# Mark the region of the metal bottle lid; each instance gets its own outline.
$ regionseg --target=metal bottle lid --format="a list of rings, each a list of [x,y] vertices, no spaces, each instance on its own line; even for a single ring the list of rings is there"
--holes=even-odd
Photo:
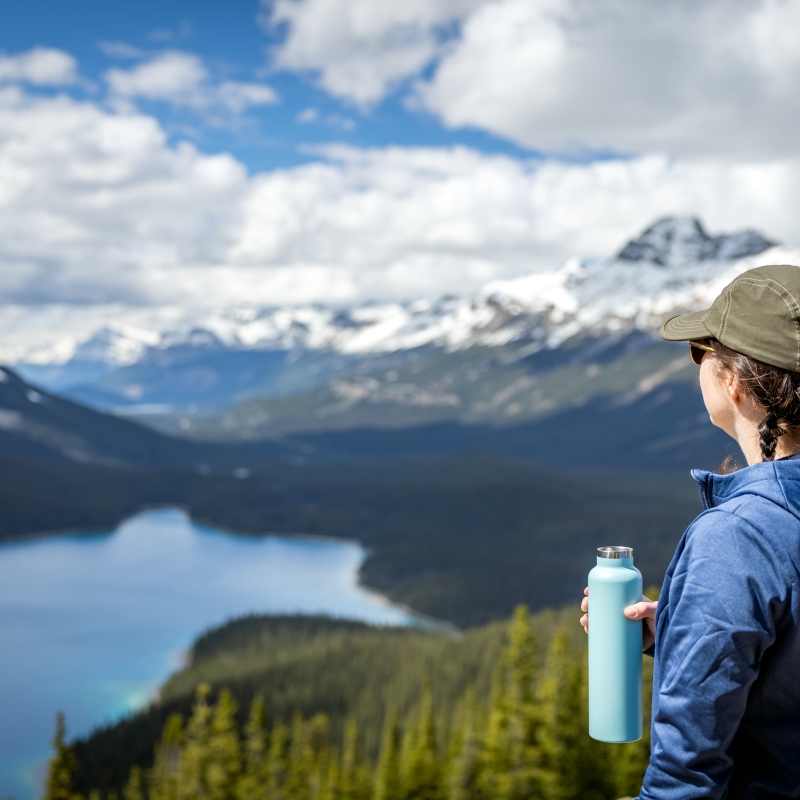
[[[633,549],[629,547],[617,546],[606,546],[598,548],[597,552],[597,556],[601,558],[616,559],[633,558]]]

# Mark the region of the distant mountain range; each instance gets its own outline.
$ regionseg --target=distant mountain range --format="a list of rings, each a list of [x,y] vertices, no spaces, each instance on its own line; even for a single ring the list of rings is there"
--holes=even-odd
[[[716,293],[719,284],[756,263],[799,258],[798,252],[782,248],[753,230],[711,237],[695,217],[670,217],[659,220],[610,259],[589,263],[572,260],[556,271],[533,273],[513,280],[490,282],[474,295],[442,297],[405,303],[367,304],[352,308],[304,307],[231,309],[200,318],[189,318],[169,330],[146,331],[122,325],[103,328],[70,350],[62,341],[36,353],[35,362],[23,359],[15,366],[28,377],[52,389],[72,389],[101,383],[117,403],[184,402],[165,387],[135,382],[140,373],[130,372],[125,380],[108,382],[108,376],[135,366],[168,369],[222,353],[292,353],[294,361],[304,354],[338,354],[351,358],[437,347],[450,351],[478,346],[494,347],[514,343],[528,345],[527,353],[556,345],[581,331],[618,331],[625,328],[649,326],[652,320],[676,309],[696,306]],[[195,375],[195,390],[213,395],[211,374]],[[230,388],[229,397],[252,390],[259,379],[250,379]],[[265,374],[265,385],[275,376]],[[241,367],[253,368],[246,360]]]
[[[65,360],[63,343],[13,367],[32,382],[97,409],[129,415],[170,434],[205,439],[252,441],[366,429],[398,429],[455,423],[474,427],[536,425],[556,414],[573,414],[592,406],[595,416],[641,406],[670,392],[695,414],[697,430],[708,428],[695,386],[696,372],[680,347],[659,341],[656,328],[664,317],[709,303],[725,284],[747,268],[766,263],[800,263],[800,254],[750,230],[713,236],[693,217],[667,217],[654,223],[611,258],[587,263],[572,260],[558,270],[489,283],[473,295],[343,308],[309,307],[236,309],[186,321],[166,331],[142,331],[119,326],[100,329]]]

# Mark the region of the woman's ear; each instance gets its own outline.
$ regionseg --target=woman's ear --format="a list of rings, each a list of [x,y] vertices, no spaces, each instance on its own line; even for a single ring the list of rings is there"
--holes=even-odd
[[[742,396],[740,384],[732,372],[725,370],[720,376],[734,404],[738,405],[742,400]]]

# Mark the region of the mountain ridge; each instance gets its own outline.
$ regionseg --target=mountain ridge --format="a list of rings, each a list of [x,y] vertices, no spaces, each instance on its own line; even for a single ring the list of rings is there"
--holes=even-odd
[[[87,407],[28,383],[8,367],[0,367],[0,456],[116,467],[167,467],[189,469],[204,475],[214,472],[233,474],[238,470],[248,473],[266,463],[294,457],[297,451],[290,444],[262,443],[258,449],[220,444],[196,442],[163,434],[131,421]]]
[[[124,328],[102,330],[82,344],[70,362],[17,366],[22,376],[91,407],[131,417],[172,435],[239,441],[307,432],[378,427],[409,427],[451,421],[467,424],[518,424],[597,400],[621,402],[669,383],[694,381],[691,366],[658,341],[655,332],[665,317],[707,305],[731,279],[747,269],[765,263],[800,262],[800,252],[788,249],[751,230],[711,236],[696,217],[667,217],[655,222],[613,257],[599,262],[570,261],[557,270],[490,282],[474,294],[390,304],[369,303],[350,308],[314,307],[227,310],[158,332]]]
[[[560,268],[487,283],[473,295],[448,295],[399,303],[366,303],[349,307],[310,306],[230,309],[184,319],[181,323],[160,331],[141,329],[121,323],[103,327],[71,350],[63,344],[33,354],[19,363],[34,366],[103,363],[112,368],[128,366],[176,347],[239,350],[331,350],[351,355],[419,348],[430,345],[454,349],[478,345],[495,346],[525,339],[547,346],[583,329],[604,324],[613,330],[623,320],[635,323],[707,297],[718,282],[763,261],[764,253],[775,250],[774,257],[800,254],[779,246],[753,230],[710,236],[696,217],[663,217],[622,248],[617,257],[587,264],[574,258]]]

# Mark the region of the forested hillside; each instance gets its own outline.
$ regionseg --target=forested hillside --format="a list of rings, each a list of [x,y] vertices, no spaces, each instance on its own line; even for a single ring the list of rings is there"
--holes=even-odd
[[[606,745],[587,738],[585,638],[578,624],[576,608],[530,615],[520,607],[511,622],[470,630],[461,637],[394,629],[374,629],[360,624],[316,618],[245,618],[211,632],[194,643],[192,663],[168,681],[159,704],[68,748],[59,744],[64,765],[76,758],[77,770],[50,771],[67,776],[61,789],[104,798],[122,789],[125,800],[172,798],[284,798],[353,798],[381,800],[500,798],[583,799],[610,800],[637,791],[649,752],[649,737],[631,745]]]
[[[0,539],[50,530],[108,530],[140,508],[156,505],[185,506],[195,520],[245,534],[274,532],[315,534],[359,540],[370,552],[361,572],[363,582],[413,609],[464,627],[506,617],[519,602],[536,609],[564,604],[581,591],[598,546],[613,543],[633,546],[646,582],[659,584],[682,530],[701,509],[695,484],[687,474],[662,473],[555,471],[521,460],[479,454],[459,457],[297,465],[278,463],[246,478],[176,469],[113,468],[46,461],[0,458]]]
[[[238,467],[252,467],[265,461],[292,456],[295,451],[290,447],[265,442],[258,452],[247,448],[190,443],[174,437],[161,435],[147,428],[109,413],[100,412],[43,390],[24,381],[14,371],[0,366],[0,455],[79,463],[93,463],[108,466],[133,465],[144,467],[158,467],[167,466],[231,472]]]

